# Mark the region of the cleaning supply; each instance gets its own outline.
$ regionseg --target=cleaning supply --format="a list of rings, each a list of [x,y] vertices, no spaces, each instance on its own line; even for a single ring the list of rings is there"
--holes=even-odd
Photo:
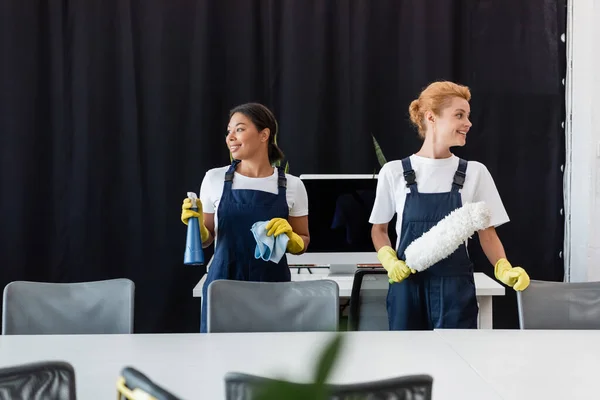
[[[459,247],[463,243],[477,231],[488,228],[491,216],[491,212],[484,202],[477,202],[475,203],[468,203],[453,211],[441,220],[428,231],[411,243],[404,252],[406,264],[412,269],[418,272],[421,272],[454,253]],[[389,283],[393,283],[391,279]]]
[[[186,246],[184,256],[184,265],[204,265],[204,255],[202,247],[201,228],[199,219],[202,218],[202,214],[198,212],[198,204],[199,203],[197,196],[194,192],[188,192],[187,194],[191,204],[190,210],[201,216],[192,216],[187,219],[187,229]],[[202,226],[206,231],[206,229],[202,222]]]
[[[284,233],[288,236],[289,240],[287,246],[288,251],[293,254],[297,254],[301,252],[304,248],[304,242],[302,238],[297,234],[293,230],[291,226],[287,220],[283,218],[273,218],[267,223],[266,227],[268,236],[272,235],[276,237]]]
[[[201,239],[202,243],[206,242],[209,238],[210,234],[208,230],[204,224],[203,217],[203,211],[201,202],[194,193],[188,191],[188,195],[191,194],[196,200],[192,201],[190,197],[185,198],[182,205],[181,221],[186,225],[188,225],[188,220],[191,218],[197,218],[200,228]]]
[[[280,236],[267,235],[267,231],[266,227],[269,221],[260,221],[254,223],[251,228],[251,231],[256,241],[255,254],[255,258],[273,262],[278,263],[285,254],[289,240],[288,235],[278,235]]]

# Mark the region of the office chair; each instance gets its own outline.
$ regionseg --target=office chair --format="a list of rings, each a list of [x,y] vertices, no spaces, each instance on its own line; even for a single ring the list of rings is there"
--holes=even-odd
[[[225,280],[216,280],[210,284],[208,289],[207,318],[207,332],[276,332],[337,331],[339,322],[339,288],[336,282],[329,280],[325,280],[290,282],[256,282]]]
[[[520,329],[600,329],[600,282],[576,282],[572,283],[531,280],[527,290],[517,292],[517,300]]]
[[[183,400],[176,396],[152,381],[151,379],[138,370],[132,367],[124,367],[117,381],[117,386],[118,400]]]
[[[360,398],[372,400],[431,400],[432,395],[433,377],[426,375],[411,375],[376,381],[351,384],[330,384],[326,385],[330,400],[350,400]],[[226,400],[253,400],[258,397],[265,385],[281,382],[277,380],[243,373],[229,372],[225,377]],[[307,389],[308,384],[296,383],[292,385],[300,390]]]
[[[62,400],[76,400],[75,373],[71,364],[61,361],[46,361],[1,368],[0,371],[0,400],[20,400],[39,399]]]
[[[2,335],[67,334],[124,334],[133,333],[134,309],[134,283],[128,279],[112,279],[103,281],[72,283],[53,283],[18,281],[10,282],[3,290]]]
[[[389,285],[388,275],[386,270],[382,268],[360,268],[355,271],[354,278],[350,300],[350,304],[348,316],[348,331],[389,331],[389,323],[387,311],[387,296]]]

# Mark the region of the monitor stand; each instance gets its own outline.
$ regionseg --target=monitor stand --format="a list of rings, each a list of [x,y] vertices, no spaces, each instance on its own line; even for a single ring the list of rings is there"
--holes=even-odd
[[[357,264],[331,264],[329,267],[329,276],[343,276],[354,275],[355,272],[357,268]]]

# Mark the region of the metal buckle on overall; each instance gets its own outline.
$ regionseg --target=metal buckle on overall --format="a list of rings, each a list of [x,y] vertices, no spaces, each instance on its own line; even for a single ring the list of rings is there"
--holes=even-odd
[[[466,175],[464,172],[460,171],[456,171],[454,178],[454,184],[455,184],[461,188],[463,187],[465,180]]]
[[[406,186],[408,187],[416,183],[416,176],[414,170],[412,170],[404,172],[404,177],[406,182]]]

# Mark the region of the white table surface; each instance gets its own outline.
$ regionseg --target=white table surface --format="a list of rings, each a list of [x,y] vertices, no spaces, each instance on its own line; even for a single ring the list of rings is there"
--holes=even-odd
[[[547,399],[599,399],[598,374],[600,370],[600,331],[550,330],[481,330],[472,331],[450,330],[440,330],[436,331],[484,380],[488,382],[503,399],[518,400]]]
[[[224,374],[230,370],[274,377],[284,377],[296,381],[305,381],[310,379],[315,358],[331,336],[327,333],[257,333],[247,334],[84,335],[76,336],[0,336],[0,367],[44,360],[65,360],[75,367],[78,399],[110,399],[116,397],[116,380],[123,366],[134,366],[159,384],[185,399],[224,399]],[[434,331],[414,332],[353,332],[343,334],[347,338],[344,351],[329,382],[339,383],[362,382],[402,375],[427,373],[434,377],[433,398],[437,400],[452,399],[470,400],[499,399],[494,390]]]

